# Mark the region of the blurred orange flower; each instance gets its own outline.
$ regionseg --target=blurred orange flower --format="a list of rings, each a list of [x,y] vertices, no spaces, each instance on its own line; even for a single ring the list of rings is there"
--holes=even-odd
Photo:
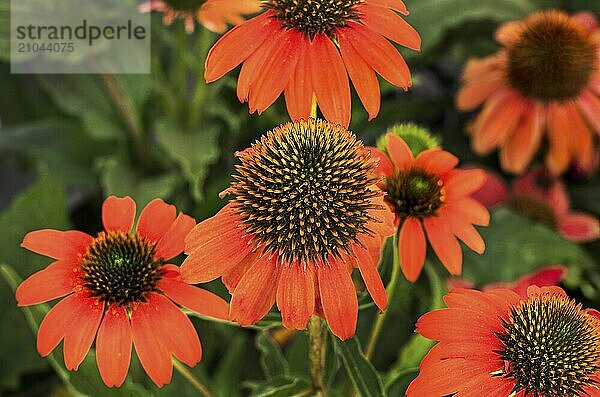
[[[570,299],[560,287],[548,287],[540,288],[533,286],[528,289],[526,296],[522,297],[510,290],[498,289],[483,292],[465,289],[455,289],[443,298],[448,307],[430,312],[418,319],[416,331],[425,337],[440,342],[435,345],[421,362],[419,375],[410,385],[406,393],[407,397],[458,395],[465,396],[514,397],[557,396],[600,396],[600,391],[597,385],[600,380],[600,313],[591,309],[584,310],[581,305]]]
[[[224,33],[227,29],[227,24],[238,25],[244,21],[243,15],[257,13],[260,9],[261,0],[149,0],[139,5],[139,11],[144,12],[157,11],[163,13],[163,24],[170,25],[177,19],[183,19],[186,32],[191,33],[194,31],[196,21],[211,31],[218,33]]]
[[[418,279],[424,264],[426,253],[426,236],[443,265],[454,275],[460,274],[462,269],[462,250],[457,238],[461,240],[470,248],[480,254],[485,251],[485,243],[473,225],[487,226],[489,222],[489,213],[483,205],[468,196],[479,188],[485,183],[485,171],[476,169],[466,170],[456,169],[459,160],[452,154],[437,147],[422,151],[415,158],[405,140],[394,134],[387,134],[387,154],[376,148],[369,148],[373,157],[379,158],[378,173],[385,178],[381,187],[386,191],[385,201],[390,209],[395,215],[395,225],[399,228],[398,249],[401,268],[406,278],[413,282]]]
[[[102,211],[104,230],[96,238],[79,231],[40,230],[27,233],[21,246],[31,251],[56,259],[51,265],[27,278],[16,290],[18,306],[29,306],[63,297],[46,315],[40,325],[37,340],[37,349],[42,356],[48,356],[63,339],[64,359],[67,370],[76,370],[87,354],[92,344],[96,339],[96,357],[99,373],[107,386],[120,386],[124,381],[129,368],[133,343],[142,366],[158,387],[170,382],[172,374],[172,355],[192,367],[201,360],[201,346],[195,329],[189,319],[173,302],[205,315],[220,319],[228,319],[228,304],[212,293],[190,285],[181,279],[179,267],[165,262],[183,252],[185,236],[196,224],[193,218],[181,213],[177,216],[175,207],[157,199],[149,203],[142,211],[135,230],[132,229],[136,212],[136,203],[130,197],[120,198],[112,196],[105,200]]]
[[[462,110],[472,110],[483,104],[482,110],[469,128],[472,138],[472,147],[478,153],[483,155],[498,147],[502,167],[509,172],[520,173],[526,168],[546,137],[549,145],[545,163],[554,174],[563,173],[572,162],[588,170],[596,153],[594,137],[600,130],[600,30],[594,16],[588,13],[570,16],[560,11],[550,10],[537,12],[527,17],[522,21],[504,23],[496,33],[496,39],[504,47],[497,54],[480,60],[473,60],[467,63],[463,76],[464,84],[457,95],[457,107]]]
[[[351,0],[347,1],[311,0],[300,2],[293,0],[271,0],[263,2],[266,11],[233,29],[222,37],[211,50],[206,61],[205,76],[207,82],[215,81],[243,62],[238,81],[237,94],[240,101],[248,101],[250,113],[264,111],[284,92],[288,112],[292,120],[307,119],[311,113],[312,100],[315,96],[323,115],[326,119],[348,127],[351,114],[351,99],[348,75],[352,81],[361,100],[371,119],[378,114],[380,106],[379,84],[375,72],[391,83],[406,90],[411,86],[411,76],[407,65],[401,55],[388,39],[415,50],[419,50],[421,41],[417,32],[397,14],[409,15],[405,6],[401,0]]]
[[[226,192],[235,196],[219,213],[195,227],[186,238],[186,251],[189,255],[181,266],[182,276],[189,283],[205,282],[221,277],[232,295],[230,317],[243,326],[254,324],[267,314],[276,301],[285,327],[305,330],[309,318],[315,313],[324,317],[333,333],[341,339],[348,339],[354,335],[357,321],[358,307],[356,292],[351,276],[352,269],[358,268],[375,303],[383,311],[388,302],[384,287],[377,270],[384,238],[394,233],[393,216],[385,207],[382,192],[376,187],[375,162],[354,135],[338,125],[321,120],[309,120],[283,124],[265,135],[250,148],[238,154],[240,160],[234,182]]]

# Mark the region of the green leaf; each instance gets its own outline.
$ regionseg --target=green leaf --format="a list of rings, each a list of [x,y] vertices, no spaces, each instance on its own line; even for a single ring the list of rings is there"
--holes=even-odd
[[[236,397],[241,395],[239,385],[244,367],[247,365],[247,340],[244,335],[237,334],[233,339],[229,340],[225,354],[220,360],[214,376],[215,394],[220,397]]]
[[[177,183],[177,176],[173,174],[164,174],[156,176],[148,177],[140,175],[136,170],[131,169],[128,165],[123,163],[118,157],[108,157],[99,160],[97,165],[101,175],[101,182],[105,195],[130,196],[136,201],[138,208],[141,208],[150,201],[155,198],[160,198],[167,199],[172,195]]]
[[[486,244],[486,251],[483,255],[479,255],[469,250],[464,250],[463,276],[479,286],[499,281],[508,282],[516,280],[519,276],[529,273],[542,266],[557,264],[576,266],[586,266],[592,261],[580,246],[566,240],[548,228],[519,215],[503,207],[492,210],[490,226],[479,229]]]
[[[193,131],[183,131],[167,121],[163,121],[158,124],[157,129],[158,140],[170,157],[178,164],[182,171],[183,175],[190,185],[192,196],[196,201],[200,201],[203,197],[203,184],[208,174],[209,168],[219,157],[218,136],[218,129],[213,125]]]
[[[344,342],[336,338],[334,344],[336,353],[341,359],[344,367],[358,393],[363,397],[369,397],[373,396],[378,397],[385,396],[382,380],[373,366],[364,355],[361,348],[360,343],[356,337]]]
[[[261,352],[260,363],[267,380],[286,375],[289,373],[289,366],[283,355],[279,346],[267,331],[262,331],[257,334],[256,339],[256,347]]]
[[[255,386],[250,396],[253,397],[294,397],[307,396],[311,395],[311,388],[309,382],[303,379],[284,377],[277,377],[267,382],[256,385]]]

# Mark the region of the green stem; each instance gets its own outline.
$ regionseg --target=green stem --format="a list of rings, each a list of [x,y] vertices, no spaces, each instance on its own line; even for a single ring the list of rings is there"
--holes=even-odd
[[[395,295],[395,291],[400,277],[400,268],[398,248],[398,234],[396,233],[393,239],[393,251],[392,272],[390,282],[386,289],[386,294],[389,302],[393,301]],[[365,353],[366,358],[370,360],[372,358],[379,336],[388,313],[389,313],[389,309],[379,314],[378,314],[372,329],[367,345]]]
[[[208,389],[202,382],[199,378],[194,375],[187,367],[177,360],[173,358],[173,365],[176,370],[188,381],[199,391],[206,397],[214,397],[212,393]]]
[[[327,395],[323,377],[325,364],[325,347],[322,320],[317,316],[312,316],[309,322],[308,328],[309,338],[309,359],[310,371],[312,382],[312,387],[315,395],[319,397],[324,397]]]
[[[196,74],[196,84],[191,104],[191,113],[189,117],[190,125],[192,127],[197,125],[200,121],[203,114],[203,110],[202,108],[206,95],[206,91],[207,85],[204,79],[205,63],[209,50],[212,36],[210,31],[203,27],[201,30],[199,38],[199,52],[198,50],[199,57],[198,68]]]

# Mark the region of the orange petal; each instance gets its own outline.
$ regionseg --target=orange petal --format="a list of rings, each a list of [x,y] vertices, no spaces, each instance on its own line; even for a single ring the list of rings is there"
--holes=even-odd
[[[444,184],[448,201],[454,200],[469,195],[482,187],[486,180],[486,174],[484,170],[480,169],[456,169],[451,171],[445,179]]]
[[[221,37],[211,49],[207,57],[205,67],[205,78],[207,82],[212,82],[220,78],[245,60],[255,51],[259,48],[279,24],[273,16],[273,12],[266,12],[254,18],[253,18],[242,24],[237,26]]]
[[[176,217],[176,210],[175,206],[167,204],[162,199],[154,199],[144,207],[140,215],[137,225],[137,232],[142,236],[152,242],[156,242],[160,240],[170,228]]]
[[[403,46],[414,50],[419,51],[421,46],[421,38],[416,30],[402,18],[388,8],[369,5],[369,3],[364,3],[356,7],[357,11],[361,14],[360,21],[366,26],[374,31]]]
[[[571,157],[580,165],[586,168],[593,164],[595,153],[596,153],[593,142],[593,134],[587,126],[576,105],[571,102],[566,102],[565,107],[571,128],[569,129],[570,139]]]
[[[30,232],[25,236],[21,246],[33,252],[56,259],[62,259],[76,262],[79,255],[84,254],[87,248],[92,243],[93,238],[85,233],[78,231],[62,231],[50,229],[45,229]]]
[[[481,105],[485,101],[493,94],[499,90],[504,84],[500,74],[498,72],[498,77],[493,79],[479,80],[466,84],[457,92],[456,105],[459,110],[465,111],[474,109]]]
[[[593,241],[600,238],[600,223],[597,217],[582,213],[569,213],[559,218],[559,230],[562,236],[572,241],[579,242],[584,242]]]
[[[500,161],[504,170],[518,174],[523,172],[531,160],[539,146],[543,135],[543,127],[541,115],[541,111],[537,105],[531,104],[525,112],[523,119],[514,131],[507,139],[500,152]]]
[[[248,326],[257,322],[267,314],[275,303],[279,270],[273,260],[268,260],[265,256],[262,260],[256,261],[248,271],[244,275],[237,286],[232,296],[230,307],[230,318],[243,326]]]
[[[355,260],[357,264],[368,291],[377,307],[383,312],[387,306],[387,297],[384,285],[377,270],[378,263],[374,262],[373,259],[368,250],[357,245],[353,245],[353,251],[356,256]]]
[[[308,320],[314,312],[315,306],[314,274],[311,266],[303,266],[296,264],[282,266],[278,284],[276,296],[277,304],[282,316],[283,325],[288,328],[301,330],[306,328]]]
[[[319,293],[324,314],[332,333],[342,340],[349,339],[354,335],[357,323],[358,309],[358,301],[356,295],[356,291],[350,275],[346,269],[340,264],[333,260],[331,263],[319,266],[318,265],[317,274],[319,289]]]
[[[196,225],[196,221],[191,217],[182,213],[180,213],[170,227],[156,245],[155,256],[164,260],[168,260],[178,255],[184,251],[185,245],[185,238],[194,227]]]
[[[596,133],[600,133],[600,99],[589,90],[584,90],[581,95],[578,101],[577,101],[580,109],[585,116],[588,122]]]
[[[149,302],[145,303],[141,303],[134,307],[131,314],[131,328],[134,346],[138,357],[142,366],[147,374],[159,388],[171,381],[172,373],[172,367],[171,354],[167,348],[163,336],[163,313],[157,310],[157,307],[150,304],[150,299],[156,303],[155,292],[149,295]]]
[[[488,226],[490,218],[489,211],[481,204],[479,202],[468,197],[464,197],[459,200],[447,204],[448,210],[451,210],[457,213],[467,221],[476,225],[483,226]]]
[[[341,55],[349,75],[360,99],[368,114],[370,120],[377,116],[380,109],[381,102],[379,84],[375,72],[347,40],[345,36],[341,30],[338,35],[338,39]]]
[[[366,3],[368,4],[391,9],[404,15],[408,15],[409,13],[405,5],[402,1],[398,0],[367,0]]]
[[[340,54],[338,50],[329,37],[323,34],[317,34],[314,38],[309,48],[309,54],[312,83],[319,106],[324,117],[328,120],[340,124],[345,127],[348,127],[350,120],[350,114],[351,100],[348,76]]]
[[[439,148],[431,148],[420,153],[415,160],[415,165],[435,175],[441,176],[455,168],[459,161],[457,157],[450,153]]]
[[[104,310],[104,303],[100,303],[97,298],[86,297],[82,294],[74,294],[65,299],[72,297],[79,297],[76,307],[72,308],[73,312],[73,321],[65,332],[63,345],[65,366],[69,370],[77,370],[79,366],[87,354],[94,340],[102,318]]]
[[[283,30],[270,39],[278,44],[271,51],[265,59],[253,80],[251,84],[249,99],[250,114],[257,110],[259,114],[271,105],[279,96],[287,85],[296,66],[300,53],[298,49],[300,42],[304,40],[301,33],[294,30]]]
[[[227,288],[230,294],[232,294],[239,283],[239,282],[244,275],[251,267],[256,261],[261,260],[262,251],[257,251],[248,253],[237,265],[233,266],[230,270],[223,274],[222,279],[223,283]]]
[[[377,148],[373,147],[366,147],[365,150],[369,152],[371,159],[377,159],[378,165],[376,170],[376,174],[381,177],[387,176],[391,176],[394,170],[394,166],[388,157],[387,154]]]
[[[400,230],[398,241],[398,250],[400,257],[400,265],[403,273],[409,281],[414,282],[418,279],[424,265],[426,253],[426,240],[421,223],[417,218],[408,217],[404,222]]]
[[[561,105],[554,103],[549,105],[548,114],[549,118],[548,127],[549,149],[546,158],[546,162],[550,171],[557,175],[563,173],[569,165],[570,160],[568,132],[571,127],[565,108]]]
[[[424,226],[429,240],[433,249],[443,265],[445,266],[452,275],[460,275],[462,268],[462,250],[458,242],[447,225],[438,218],[432,217],[424,218]]]
[[[237,96],[240,102],[246,102],[248,99],[250,88],[253,82],[257,78],[258,73],[262,66],[270,56],[273,49],[277,47],[277,41],[268,39],[262,45],[245,60],[241,68],[238,78],[237,88],[236,90]]]
[[[176,269],[167,273],[158,283],[158,287],[165,295],[178,304],[186,308],[202,315],[222,320],[228,320],[229,316],[229,306],[227,302],[218,296],[206,290],[193,286],[181,281],[177,267],[171,265],[170,268]]]
[[[392,84],[406,89],[412,85],[410,71],[402,56],[394,46],[382,36],[361,24],[352,21],[348,21],[348,28],[343,29],[343,33],[354,48],[375,71]]]
[[[485,250],[485,243],[477,230],[466,220],[458,213],[453,211],[446,206],[441,209],[440,211],[448,224],[453,234],[461,240],[471,249],[481,255]]]
[[[307,54],[309,43],[305,40],[301,40],[298,44],[298,50],[299,54],[295,69],[284,92],[287,109],[292,120],[308,119],[310,115],[312,103],[313,95],[312,79],[310,70],[309,59]]]
[[[81,283],[79,277],[81,269],[70,260],[64,261],[65,260],[52,263],[48,267],[37,272],[29,277],[19,285],[16,291],[16,298],[19,306],[26,306],[33,305],[49,301],[66,295],[74,291],[77,285]]]
[[[132,229],[136,212],[136,202],[128,196],[123,198],[119,198],[115,196],[109,196],[104,202],[102,208],[102,219],[105,231],[120,231],[127,232]]]
[[[132,348],[132,333],[128,315],[123,307],[111,306],[106,312],[99,328],[96,341],[96,360],[100,374],[105,384],[109,387],[120,387],[123,383],[125,379],[130,365]]]
[[[412,164],[413,160],[413,156],[411,151],[409,147],[403,139],[394,134],[390,133],[386,135],[387,149],[389,156],[393,163],[398,169],[403,170],[407,168]]]

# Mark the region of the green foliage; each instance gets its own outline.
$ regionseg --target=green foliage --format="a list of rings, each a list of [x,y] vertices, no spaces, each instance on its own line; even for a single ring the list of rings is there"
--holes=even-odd
[[[267,331],[260,331],[256,337],[256,345],[261,354],[260,363],[267,380],[271,380],[278,377],[288,375],[289,371],[289,367],[282,353],[280,348]]]
[[[336,353],[340,358],[347,373],[357,391],[364,397],[376,397],[385,396],[382,379],[373,366],[362,352],[360,343],[356,337],[343,342],[336,339],[334,344]]]

